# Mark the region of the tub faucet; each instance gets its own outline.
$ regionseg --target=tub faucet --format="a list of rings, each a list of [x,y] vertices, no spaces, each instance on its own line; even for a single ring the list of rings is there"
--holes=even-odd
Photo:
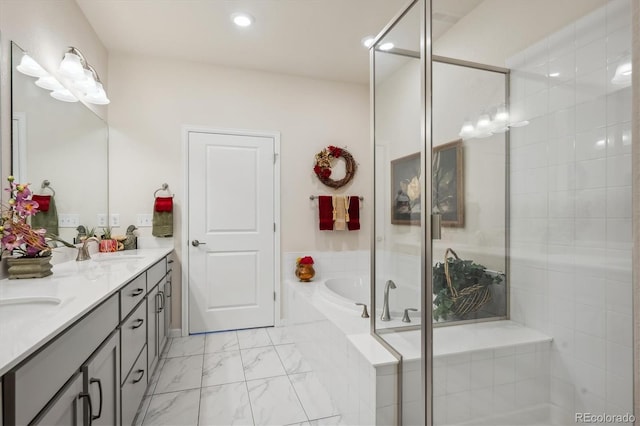
[[[91,258],[88,249],[87,245],[89,241],[94,241],[99,244],[100,240],[96,237],[91,237],[85,239],[81,247],[78,248],[78,253],[76,259],[76,261],[81,261],[90,260]]]
[[[380,319],[383,321],[390,321],[389,304],[389,290],[391,289],[395,289],[396,287],[395,283],[391,280],[387,280],[384,291],[384,298],[383,305],[382,314]]]

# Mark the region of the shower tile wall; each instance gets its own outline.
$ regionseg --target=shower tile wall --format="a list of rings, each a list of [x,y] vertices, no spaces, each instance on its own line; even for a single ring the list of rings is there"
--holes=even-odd
[[[614,0],[511,58],[506,65],[511,69],[511,99],[512,121],[527,120],[531,124],[511,130],[511,319],[547,333],[554,338],[551,354],[551,395],[553,420],[561,424],[573,424],[575,412],[626,413],[632,411],[632,305],[631,144],[631,83],[617,84],[612,82],[617,66],[631,60],[630,0]]]

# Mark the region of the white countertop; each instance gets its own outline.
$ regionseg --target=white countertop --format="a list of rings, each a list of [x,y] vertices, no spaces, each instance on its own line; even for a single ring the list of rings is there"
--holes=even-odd
[[[80,262],[70,261],[53,265],[53,275],[43,278],[34,279],[0,280],[0,300],[27,297],[50,297],[63,300],[59,305],[46,304],[30,305],[0,306],[0,377],[37,350],[65,329],[119,290],[123,285],[171,252],[174,248],[154,248],[125,251],[113,253],[98,253],[92,255],[92,260]]]

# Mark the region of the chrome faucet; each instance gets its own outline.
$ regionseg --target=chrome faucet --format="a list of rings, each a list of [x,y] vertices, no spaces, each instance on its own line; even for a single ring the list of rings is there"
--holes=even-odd
[[[81,247],[78,248],[78,253],[76,259],[76,261],[84,261],[89,260],[92,258],[91,257],[88,250],[88,246],[87,246],[89,241],[94,241],[99,244],[100,240],[96,237],[91,237],[85,239]]]
[[[396,287],[395,283],[391,280],[387,280],[384,291],[384,298],[383,305],[382,314],[380,319],[383,321],[390,321],[389,304],[389,290],[391,289],[395,289]]]

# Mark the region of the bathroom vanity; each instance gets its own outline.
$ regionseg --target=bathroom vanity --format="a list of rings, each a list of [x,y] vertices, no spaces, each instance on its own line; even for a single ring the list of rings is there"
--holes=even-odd
[[[152,373],[166,343],[171,318],[170,301],[172,290],[170,249],[142,249],[132,251],[93,255],[93,259],[83,262],[70,261],[55,265],[52,276],[40,279],[0,281],[0,365],[2,408],[2,426],[31,424],[54,425],[132,425]]]

